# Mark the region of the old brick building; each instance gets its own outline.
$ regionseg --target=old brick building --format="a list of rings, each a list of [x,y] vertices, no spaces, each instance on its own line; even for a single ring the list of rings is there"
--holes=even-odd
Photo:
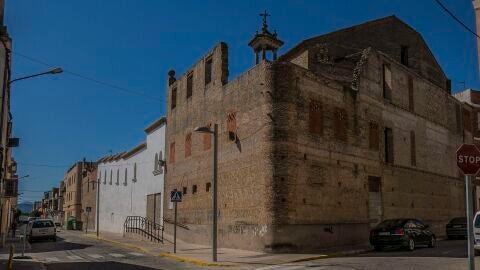
[[[64,184],[63,199],[64,223],[69,219],[67,218],[73,217],[80,222],[82,219],[82,180],[83,162],[76,162],[67,171],[63,180]]]
[[[472,142],[471,118],[463,118],[472,108],[451,97],[449,81],[419,33],[393,15],[303,41],[277,59],[267,60],[269,52],[275,59],[277,48],[283,44],[265,25],[249,44],[254,50],[258,64],[232,80],[228,81],[228,48],[226,43],[218,44],[181,76],[176,79],[171,71],[168,83],[167,143],[167,169],[165,193],[177,188],[185,194],[178,206],[179,220],[185,227],[179,229],[178,237],[193,242],[210,243],[212,215],[211,208],[212,147],[210,135],[192,132],[198,126],[219,125],[219,246],[268,251],[305,250],[367,242],[370,227],[385,218],[413,217],[425,220],[439,236],[444,234],[444,225],[451,217],[464,215],[464,184],[457,171],[454,156],[455,151],[462,142]],[[165,208],[166,219],[173,218],[172,207]]]
[[[83,161],[83,168],[81,184],[81,200],[82,212],[81,216],[84,229],[86,228],[91,231],[95,230],[96,226],[95,222],[96,212],[97,190],[97,164],[94,162],[87,162]]]

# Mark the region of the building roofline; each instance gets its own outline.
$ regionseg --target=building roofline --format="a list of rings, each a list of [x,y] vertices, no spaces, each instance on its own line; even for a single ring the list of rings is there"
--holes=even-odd
[[[146,148],[147,147],[147,143],[146,142],[142,142],[142,143],[138,145],[130,150],[124,153],[122,156],[123,159],[126,159],[132,156],[136,153]]]
[[[166,124],[166,120],[167,121],[165,116],[163,116],[153,122],[147,126],[144,130],[146,134],[149,134],[156,130],[156,129],[162,125]]]

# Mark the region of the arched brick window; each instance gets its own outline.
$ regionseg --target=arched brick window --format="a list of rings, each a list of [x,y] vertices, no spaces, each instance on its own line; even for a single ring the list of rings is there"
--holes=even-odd
[[[227,116],[227,125],[228,139],[231,141],[235,141],[237,137],[237,128],[236,121],[237,113],[235,112],[229,112]]]
[[[313,100],[310,101],[309,110],[309,131],[314,134],[321,135],[323,131],[322,107],[320,102]]]

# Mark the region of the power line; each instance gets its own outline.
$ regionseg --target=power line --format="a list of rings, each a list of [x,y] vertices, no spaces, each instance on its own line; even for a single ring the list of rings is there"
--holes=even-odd
[[[74,72],[69,70],[63,69],[63,72],[85,80],[87,80],[107,87],[139,96],[153,100],[159,102],[163,101],[162,99],[157,97],[151,96],[139,91],[128,89],[124,87],[119,86],[90,77]],[[47,63],[38,59],[31,57],[21,53],[15,52],[12,51],[12,53],[26,59],[39,64],[49,67],[55,67],[55,66]]]
[[[28,166],[35,167],[43,167],[60,168],[64,168],[72,166],[70,165],[60,165],[44,164],[28,163],[17,162],[18,165]]]
[[[459,19],[445,6],[439,1],[441,0],[435,0],[436,3],[446,12],[456,21],[461,25],[468,31],[474,35],[478,38],[480,39],[480,37],[478,34],[465,24]]]

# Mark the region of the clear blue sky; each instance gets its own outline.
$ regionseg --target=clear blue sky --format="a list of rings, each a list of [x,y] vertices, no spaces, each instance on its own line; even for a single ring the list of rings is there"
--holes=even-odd
[[[95,160],[111,151],[127,150],[144,139],[143,127],[165,113],[165,82],[167,71],[172,68],[180,74],[217,42],[224,41],[229,45],[230,79],[253,65],[253,56],[247,43],[260,26],[259,13],[265,8],[271,13],[270,24],[285,42],[282,53],[303,39],[373,19],[394,14],[405,21],[421,33],[453,84],[454,91],[462,86],[457,82],[464,81],[468,87],[480,87],[477,64],[475,38],[456,23],[431,0],[365,0],[340,1],[336,0],[308,1],[304,0],[278,1],[215,1],[93,0],[74,1],[56,0],[43,1],[33,0],[6,0],[6,23],[14,43],[13,77],[22,76],[48,69],[47,67],[19,56],[22,54],[85,76],[160,98],[161,102],[123,92],[79,78],[68,73],[18,82],[12,86],[12,109],[14,120],[14,135],[21,138],[21,146],[15,150],[15,158],[19,164],[19,175],[31,174],[31,179],[21,180],[22,201],[39,199],[42,194],[34,191],[42,191],[58,185],[68,165],[85,157],[89,160]],[[442,0],[448,7],[472,29],[476,25],[471,0]],[[44,164],[57,167],[40,167],[27,164]]]

